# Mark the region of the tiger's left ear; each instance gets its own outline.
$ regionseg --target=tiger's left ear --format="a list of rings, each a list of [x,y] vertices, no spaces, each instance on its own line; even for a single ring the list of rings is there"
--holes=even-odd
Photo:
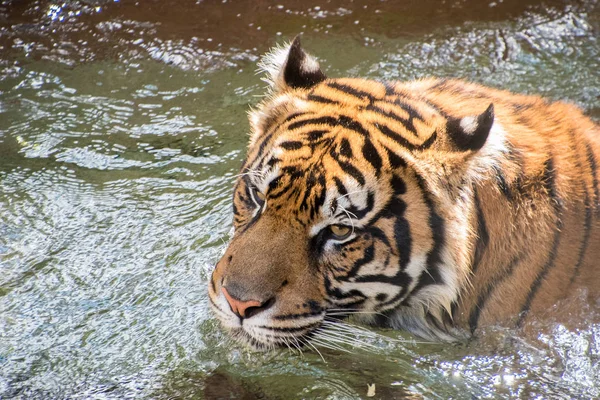
[[[452,118],[448,120],[446,127],[447,134],[453,148],[459,151],[476,151],[482,148],[488,137],[494,121],[494,107],[491,103],[486,110],[482,114],[475,116],[469,116],[462,118]]]
[[[319,63],[302,49],[299,36],[296,36],[292,43],[288,46],[275,49],[265,56],[263,58],[258,66],[268,74],[267,80],[271,85],[274,91],[282,91],[288,89],[309,88],[317,84],[326,79],[326,77],[320,68]]]

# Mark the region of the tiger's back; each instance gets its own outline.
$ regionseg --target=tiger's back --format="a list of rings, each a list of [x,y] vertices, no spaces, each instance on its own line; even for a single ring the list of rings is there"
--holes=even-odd
[[[574,106],[447,79],[431,79],[405,83],[349,78],[327,79],[316,61],[301,49],[298,39],[288,47],[271,54],[264,63],[273,88],[271,93],[250,115],[252,131],[248,153],[234,192],[234,236],[209,283],[210,301],[221,322],[243,341],[260,348],[285,345],[291,340],[308,340],[329,326],[331,315],[356,314],[366,322],[408,330],[424,338],[450,340],[491,324],[521,325],[530,315],[539,315],[579,287],[585,287],[592,305],[600,296],[600,202],[597,161],[600,156],[600,129]]]

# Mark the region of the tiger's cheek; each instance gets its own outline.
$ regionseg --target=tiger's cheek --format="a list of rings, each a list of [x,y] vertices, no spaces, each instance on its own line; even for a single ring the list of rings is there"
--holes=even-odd
[[[374,256],[373,238],[367,233],[362,233],[357,239],[347,244],[340,244],[336,245],[328,252],[324,255],[323,260],[328,270],[327,272],[336,280],[347,278],[358,273],[362,263],[361,261]]]

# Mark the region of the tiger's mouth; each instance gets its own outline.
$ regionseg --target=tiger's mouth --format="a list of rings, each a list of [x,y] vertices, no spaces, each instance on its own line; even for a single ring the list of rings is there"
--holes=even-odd
[[[326,310],[322,309],[318,312],[302,314],[295,314],[277,315],[274,309],[246,318],[241,318],[237,315],[225,304],[219,304],[219,298],[215,299],[209,296],[211,308],[223,326],[234,340],[246,345],[254,350],[264,351],[287,347],[293,349],[299,349],[307,345],[309,340],[326,324],[329,319],[326,315]]]
[[[263,352],[282,348],[286,348],[300,350],[305,347],[309,346],[309,343],[314,334],[319,328],[319,327],[307,330],[306,332],[298,335],[293,334],[285,335],[254,335],[242,327],[240,328],[230,328],[229,331],[230,336],[237,342],[247,346],[254,351],[259,351]]]
[[[211,299],[210,303],[223,328],[227,331],[230,338],[254,351],[264,352],[287,348],[293,352],[301,354],[305,351],[313,351],[323,357],[319,349],[328,349],[336,351],[348,351],[349,348],[373,351],[377,349],[373,342],[381,340],[380,336],[367,328],[351,324],[347,322],[348,317],[352,316],[353,312],[339,309],[324,309],[317,315],[312,315],[308,317],[293,318],[289,315],[281,316],[273,315],[268,318],[258,315],[245,319],[240,319],[231,311],[222,309]],[[280,325],[281,320],[296,321],[292,324]]]

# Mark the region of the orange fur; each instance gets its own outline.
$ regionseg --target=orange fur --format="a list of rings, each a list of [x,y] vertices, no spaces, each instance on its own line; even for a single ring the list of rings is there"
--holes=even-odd
[[[209,288],[210,299],[222,321],[245,340],[259,347],[280,346],[287,340],[302,340],[319,328],[330,310],[353,306],[366,312],[365,321],[409,330],[418,335],[434,339],[451,339],[490,324],[522,324],[529,316],[539,314],[579,287],[586,287],[592,303],[600,296],[600,201],[599,194],[600,128],[574,106],[450,79],[429,79],[405,83],[383,83],[362,79],[325,79],[315,60],[302,51],[295,40],[283,65],[268,67],[276,89],[251,114],[253,131],[247,157],[234,195],[235,235],[213,274]],[[262,303],[243,324],[232,316],[220,291],[225,286],[242,300]],[[352,227],[349,238],[336,237],[329,226],[337,226]],[[386,313],[385,322],[376,315]]]

